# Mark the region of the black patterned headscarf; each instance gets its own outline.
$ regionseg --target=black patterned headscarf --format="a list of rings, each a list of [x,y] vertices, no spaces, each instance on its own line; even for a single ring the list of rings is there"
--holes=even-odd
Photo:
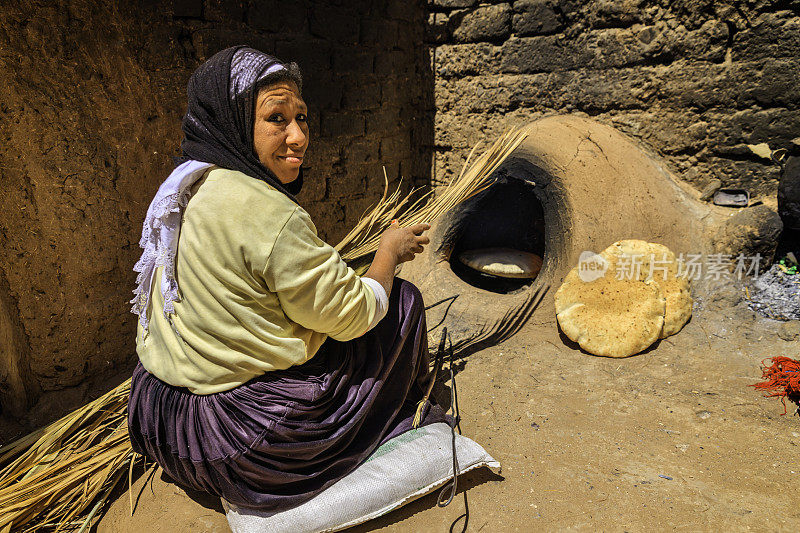
[[[271,83],[286,79],[294,81],[300,90],[302,82],[297,64],[284,64],[274,57],[245,46],[234,46],[218,52],[199,67],[192,75],[188,84],[188,109],[182,123],[184,138],[181,144],[182,160],[192,159],[215,164],[221,167],[242,172],[250,176],[264,181],[297,202],[294,196],[301,190],[303,178],[301,169],[297,179],[285,185],[260,162],[254,149],[253,131],[256,99],[260,88]]]

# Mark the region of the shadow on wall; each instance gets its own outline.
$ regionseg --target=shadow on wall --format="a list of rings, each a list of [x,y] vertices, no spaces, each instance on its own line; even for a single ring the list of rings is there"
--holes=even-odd
[[[58,390],[78,385],[91,377],[122,375],[134,361],[135,319],[129,310],[142,221],[152,195],[170,170],[180,142],[180,120],[186,108],[185,87],[191,72],[206,58],[229,45],[246,44],[300,64],[305,80],[303,93],[309,105],[312,141],[307,160],[305,189],[300,197],[326,239],[334,243],[383,192],[383,165],[393,184],[402,176],[406,185],[427,183],[430,178],[430,150],[433,143],[433,81],[424,37],[426,18],[424,3],[395,0],[245,2],[222,0],[135,3],[68,0],[44,7],[29,1],[0,7],[0,76],[6,89],[0,95],[0,340],[0,412],[20,416],[43,395],[52,399],[44,418],[53,419],[75,406],[60,403]]]

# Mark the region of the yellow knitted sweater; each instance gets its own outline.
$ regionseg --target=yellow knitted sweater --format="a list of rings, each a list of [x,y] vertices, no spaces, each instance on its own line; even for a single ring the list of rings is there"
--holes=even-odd
[[[328,336],[343,342],[363,335],[376,315],[375,292],[345,264],[333,247],[320,240],[308,213],[279,191],[240,172],[213,167],[200,182],[185,209],[179,237],[175,271],[181,300],[175,302],[171,323],[163,314],[163,299],[160,288],[161,267],[155,272],[148,311],[149,328],[146,333],[139,324],[137,335],[137,352],[144,368],[164,382],[189,389],[195,394],[208,394],[231,389],[265,372],[301,364],[313,356]]]

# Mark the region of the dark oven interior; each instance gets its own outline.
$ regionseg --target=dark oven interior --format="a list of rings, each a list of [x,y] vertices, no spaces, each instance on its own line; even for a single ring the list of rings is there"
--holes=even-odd
[[[514,177],[503,177],[489,189],[462,204],[454,215],[448,232],[447,245],[450,249],[449,260],[452,271],[466,283],[496,293],[513,293],[523,289],[532,283],[532,278],[507,278],[485,274],[467,266],[459,260],[459,255],[465,251],[490,248],[508,248],[533,253],[544,259],[545,229],[544,210],[532,182]]]

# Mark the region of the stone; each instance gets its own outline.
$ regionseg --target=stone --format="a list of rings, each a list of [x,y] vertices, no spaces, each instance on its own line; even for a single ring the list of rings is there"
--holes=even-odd
[[[786,17],[778,13],[763,13],[737,33],[732,45],[731,55],[734,61],[746,58],[750,61],[758,59],[794,58],[800,55],[800,20],[796,17]],[[774,38],[779,35],[779,39]]]
[[[796,231],[800,231],[800,157],[790,157],[784,166],[778,188],[778,212],[785,226],[790,229]]]
[[[471,7],[477,4],[477,0],[429,0],[429,4],[433,5],[434,7],[451,9],[456,8],[462,8]]]
[[[762,268],[772,263],[783,226],[779,215],[766,205],[761,204],[739,210],[724,222],[717,230],[715,234],[715,252],[730,255],[733,260],[741,253],[747,258],[760,254],[760,264]]]
[[[740,93],[737,99],[740,105],[750,105],[754,103],[764,107],[772,107],[791,106],[800,99],[800,86],[796,81],[799,75],[800,67],[796,61],[787,59],[775,59],[750,62],[737,66],[736,86],[740,88]]]
[[[449,27],[448,29],[449,16],[444,13],[430,13],[426,30],[426,37],[427,41],[439,44],[445,43],[449,37]]]
[[[489,43],[471,43],[462,45],[446,45],[438,47],[436,51],[436,75],[445,78],[455,77],[460,78],[482,74],[497,74],[501,48]]]
[[[472,11],[459,12],[451,14],[450,23],[453,28],[453,37],[456,42],[472,42],[501,40],[509,36],[511,31],[511,8],[507,3],[482,7],[479,7]]]
[[[710,298],[710,302],[721,308],[731,308],[736,306],[742,299],[742,291],[732,283],[724,284],[716,288]]]
[[[592,26],[596,28],[601,28],[630,26],[639,21],[642,11],[639,5],[642,0],[596,0],[589,4],[590,11],[588,19]]]
[[[564,43],[555,36],[538,36],[507,40],[502,46],[501,57],[501,72],[506,73],[529,73],[563,71],[577,69],[581,65],[588,66],[593,58],[593,54],[580,48],[576,43]]]
[[[721,62],[725,53],[725,41],[717,26],[704,26],[698,30],[688,31],[684,27],[673,28],[662,22],[645,28],[606,28],[583,33],[573,38],[568,38],[563,35],[546,35],[508,39],[502,46],[503,55],[502,70],[509,73],[525,73],[548,72],[587,69],[610,69],[655,64],[672,65],[677,58]],[[697,69],[704,68],[713,74],[715,70],[707,65],[701,67],[688,63],[683,69]],[[699,85],[705,76],[686,76],[693,83]],[[717,84],[712,84],[711,92],[719,90]],[[721,75],[730,76],[722,70]]]
[[[542,35],[556,33],[565,27],[551,0],[522,0],[513,3],[514,12],[512,23],[513,32],[518,36],[523,36]]]
[[[722,183],[721,180],[714,178],[705,186],[701,192],[700,199],[702,201],[707,201],[711,199],[714,193],[722,187]]]
[[[778,328],[777,333],[779,337],[783,340],[791,342],[797,340],[800,335],[800,320],[792,320],[790,321],[782,322]]]

